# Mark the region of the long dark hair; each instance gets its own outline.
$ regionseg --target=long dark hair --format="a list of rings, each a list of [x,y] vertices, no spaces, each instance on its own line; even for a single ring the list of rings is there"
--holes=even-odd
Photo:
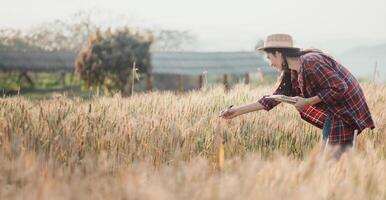
[[[302,50],[298,48],[268,48],[263,50],[267,53],[271,53],[275,55],[276,52],[280,52],[282,54],[283,58],[282,70],[278,80],[280,83],[277,90],[276,91],[280,93],[288,96],[292,96],[293,90],[292,92],[291,71],[288,64],[287,58],[294,58],[299,57],[306,54],[311,53],[317,52],[322,53],[322,51],[317,49],[306,49]]]

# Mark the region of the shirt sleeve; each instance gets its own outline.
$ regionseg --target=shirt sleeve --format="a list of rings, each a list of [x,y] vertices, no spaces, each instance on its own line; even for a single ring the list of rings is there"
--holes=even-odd
[[[332,66],[325,62],[314,61],[310,64],[314,66],[307,68],[310,69],[305,71],[311,78],[315,84],[320,90],[320,91],[317,95],[323,102],[329,105],[333,105],[340,101],[343,97],[345,93],[348,89],[348,85],[343,78],[338,75],[338,69],[336,69]]]
[[[280,94],[286,95],[289,96],[295,96],[297,95],[294,83],[292,82],[297,81],[297,73],[295,76],[295,73],[291,72],[290,80],[286,80],[288,81],[287,84],[290,83],[292,84],[292,87],[291,91],[285,91],[282,89],[286,87],[283,87],[284,82],[280,83],[278,87],[273,94],[275,95]],[[264,110],[268,111],[272,109],[282,102],[280,102],[272,99],[265,98],[270,95],[265,95],[260,99],[258,101],[264,108]]]
[[[276,100],[265,98],[270,95],[265,95],[260,99],[258,101],[264,108],[264,110],[268,111],[272,109],[279,104],[281,103],[278,101],[274,101]]]

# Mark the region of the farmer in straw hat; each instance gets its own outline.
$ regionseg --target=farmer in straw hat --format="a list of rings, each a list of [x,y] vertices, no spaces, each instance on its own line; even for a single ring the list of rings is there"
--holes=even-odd
[[[279,94],[294,97],[296,101],[293,105],[299,112],[302,119],[322,129],[323,129],[323,140],[334,146],[338,146],[340,153],[352,146],[355,129],[359,133],[366,128],[375,128],[374,124],[362,90],[358,82],[350,72],[346,68],[329,56],[320,51],[315,49],[303,50],[293,46],[292,36],[285,34],[272,34],[267,37],[263,46],[257,49],[263,51],[273,67],[281,71],[280,83],[274,94]],[[256,102],[248,105],[230,108],[221,112],[220,117],[227,119],[231,119],[237,116],[253,111],[264,110],[269,111],[281,102],[265,96]]]

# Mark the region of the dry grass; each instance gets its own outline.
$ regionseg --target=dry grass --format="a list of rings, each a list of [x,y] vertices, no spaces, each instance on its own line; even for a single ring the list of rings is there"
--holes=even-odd
[[[293,107],[281,105],[268,113],[263,111],[248,114],[227,122],[217,117],[220,110],[231,104],[240,105],[253,102],[263,95],[270,93],[273,87],[261,87],[251,90],[247,86],[239,85],[227,94],[219,87],[208,91],[197,91],[179,96],[169,93],[156,93],[137,95],[127,99],[123,99],[117,96],[112,98],[103,97],[87,101],[57,96],[51,99],[36,102],[21,97],[0,99],[0,199],[263,199],[386,199],[386,123],[386,86],[363,85],[377,128],[372,131],[366,131],[360,135],[357,151],[345,155],[338,161],[319,156],[318,150],[319,135],[321,131],[302,121]],[[225,162],[221,176],[215,172],[216,152],[214,141],[216,135],[222,135],[224,139]]]

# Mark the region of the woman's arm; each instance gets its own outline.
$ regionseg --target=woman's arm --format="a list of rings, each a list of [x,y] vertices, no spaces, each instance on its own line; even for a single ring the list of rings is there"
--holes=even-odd
[[[240,115],[255,111],[261,110],[265,107],[258,102],[255,102],[253,103],[238,107],[234,107],[226,110],[222,112],[221,111],[220,117],[227,119],[231,119]]]
[[[299,112],[303,111],[305,109],[309,106],[311,106],[319,103],[322,102],[322,101],[319,96],[309,97],[311,98],[307,98],[299,97],[300,96],[296,97],[297,101],[294,105]]]
[[[319,103],[322,102],[322,101],[319,96],[315,96],[313,97],[307,98],[306,100],[308,105],[314,105]]]
[[[254,103],[249,104],[235,108],[234,108],[238,114],[239,115],[245,114],[247,113],[256,111],[264,109],[264,106],[262,105],[258,102],[254,102]]]

